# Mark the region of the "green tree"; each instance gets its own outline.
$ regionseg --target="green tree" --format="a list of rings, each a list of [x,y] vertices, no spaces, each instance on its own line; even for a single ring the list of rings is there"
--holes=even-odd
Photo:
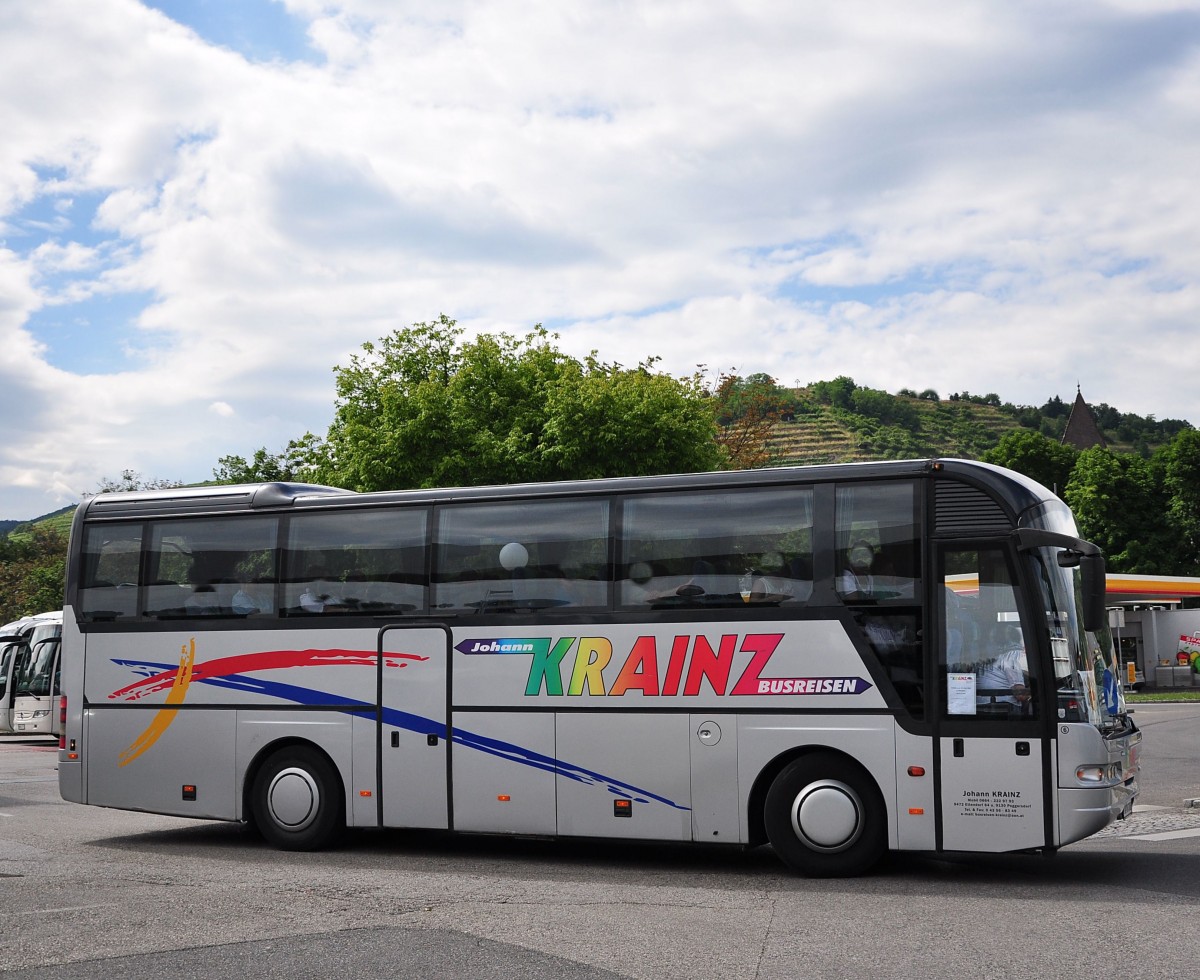
[[[1161,460],[1164,465],[1163,483],[1167,498],[1167,520],[1177,542],[1178,552],[1177,574],[1192,575],[1200,574],[1200,430],[1186,429],[1178,433],[1170,444],[1161,451]]]
[[[1138,574],[1175,574],[1179,550],[1166,520],[1166,503],[1160,467],[1133,454],[1116,454],[1106,448],[1094,447],[1080,452],[1063,497],[1073,510],[1081,535],[1102,547],[1110,570]]]
[[[539,326],[522,339],[501,333],[464,341],[457,323],[443,315],[434,323],[418,323],[369,344],[347,366],[335,368],[337,397],[334,419],[324,441],[311,440],[307,447],[308,470],[316,480],[362,491],[399,488],[486,484],[713,469],[725,461],[714,439],[713,408],[698,379],[678,380],[655,370],[653,358],[631,369],[599,361],[593,354],[582,362],[558,351],[550,334]]]
[[[1010,432],[1001,438],[995,447],[982,454],[983,461],[1007,467],[1030,477],[1061,496],[1068,483],[1073,468],[1076,462],[1076,450],[1048,438],[1037,432],[1020,428]]]
[[[176,488],[183,485],[180,481],[163,478],[142,479],[141,474],[131,469],[124,469],[119,480],[115,480],[105,477],[101,479],[99,493],[124,492],[143,490]]]
[[[7,623],[26,615],[62,608],[64,594],[66,541],[62,535],[47,527],[35,526],[28,534],[13,535],[0,540],[0,623]]]
[[[249,461],[240,456],[232,455],[219,458],[218,465],[214,470],[215,482],[223,484],[234,484],[285,481],[312,481],[317,469],[324,457],[323,441],[311,432],[297,440],[292,440],[282,452],[275,454],[269,453],[265,447],[258,449]]]
[[[810,390],[818,403],[827,405],[845,410],[853,410],[853,394],[857,387],[853,379],[842,374],[831,381],[819,381],[810,385]]]
[[[908,429],[917,429],[920,424],[920,414],[911,404],[884,391],[865,387],[857,387],[851,392],[850,399],[852,410],[861,415],[877,420],[886,425],[893,425]]]
[[[717,419],[719,424],[726,425],[748,416],[778,415],[796,411],[798,400],[794,392],[779,385],[775,379],[764,373],[755,373],[745,377],[734,374],[720,374],[712,394],[717,400]]]
[[[729,461],[716,441],[711,402],[706,397],[699,378],[681,380],[653,370],[651,360],[631,371],[587,358],[578,377],[572,379],[573,367],[549,388],[539,453],[545,464],[543,479],[586,478],[717,469]]]
[[[712,393],[718,427],[716,438],[732,469],[747,469],[768,465],[772,460],[770,437],[780,419],[786,415],[792,419],[799,402],[793,392],[783,388],[769,375],[758,373],[745,378],[732,374],[721,374]]]

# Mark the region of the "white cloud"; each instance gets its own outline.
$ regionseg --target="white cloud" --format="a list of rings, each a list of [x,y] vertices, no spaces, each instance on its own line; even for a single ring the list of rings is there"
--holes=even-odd
[[[97,0],[86,19],[66,0],[0,7],[0,215],[0,407],[21,426],[0,448],[0,516],[31,516],[130,467],[151,478],[206,479],[222,454],[248,455],[329,423],[335,365],[392,328],[447,312],[473,331],[553,325],[565,349],[630,364],[655,354],[669,370],[764,370],[790,384],[847,374],[876,387],[994,392],[1020,403],[1083,392],[1125,410],[1200,421],[1200,393],[1179,375],[1196,357],[1199,202],[1192,189],[1200,140],[1200,3],[940,2],[709,0],[677,5],[605,0],[538,8],[509,0],[287,0],[325,63],[251,62],[131,0]],[[116,325],[94,303],[136,297],[137,308]]]

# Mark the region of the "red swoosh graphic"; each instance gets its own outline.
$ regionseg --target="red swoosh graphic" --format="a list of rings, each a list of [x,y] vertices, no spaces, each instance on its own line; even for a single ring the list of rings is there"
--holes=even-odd
[[[378,654],[374,651],[361,651],[341,649],[265,651],[232,656],[194,665],[191,670],[192,681],[258,671],[305,666],[376,666]],[[180,668],[174,668],[137,681],[110,694],[108,698],[134,701],[172,687]],[[429,657],[405,653],[389,653],[384,655],[384,667],[403,668],[409,662],[427,661]]]

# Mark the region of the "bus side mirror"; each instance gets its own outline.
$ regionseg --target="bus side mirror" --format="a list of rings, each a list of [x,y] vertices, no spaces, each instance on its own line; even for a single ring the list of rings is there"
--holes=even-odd
[[[1106,593],[1106,575],[1103,555],[1095,555],[1083,555],[1080,560],[1081,582],[1084,628],[1090,632],[1105,628],[1108,624]]]

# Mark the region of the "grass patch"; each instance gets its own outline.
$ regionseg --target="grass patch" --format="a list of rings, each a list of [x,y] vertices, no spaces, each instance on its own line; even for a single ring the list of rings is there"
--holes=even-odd
[[[1125,699],[1129,703],[1177,702],[1181,701],[1190,702],[1195,701],[1200,703],[1200,688],[1195,689],[1181,689],[1157,692],[1126,692]]]

